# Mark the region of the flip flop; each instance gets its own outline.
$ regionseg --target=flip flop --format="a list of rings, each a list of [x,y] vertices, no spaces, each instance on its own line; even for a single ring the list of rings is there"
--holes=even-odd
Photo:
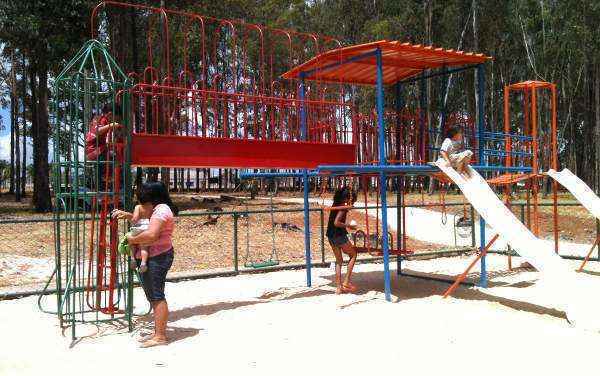
[[[168,341],[166,340],[162,340],[150,339],[146,341],[141,343],[139,346],[139,348],[147,348],[159,346],[164,346],[168,344]]]

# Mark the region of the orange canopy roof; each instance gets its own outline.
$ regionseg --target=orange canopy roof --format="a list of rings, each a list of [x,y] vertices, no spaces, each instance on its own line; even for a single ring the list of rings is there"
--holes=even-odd
[[[382,40],[374,42],[331,50],[317,56],[285,73],[281,76],[286,79],[297,79],[303,71],[305,75],[304,79],[336,83],[343,83],[375,85],[377,76],[375,51],[380,48],[382,53],[383,71],[383,84],[392,84],[410,77],[416,76],[426,69],[431,69],[482,63],[492,58],[481,54],[437,48],[432,46],[414,45],[397,41]],[[369,53],[373,55],[361,58],[361,56]]]
[[[535,88],[548,88],[552,86],[554,84],[543,81],[539,81],[529,80],[530,81],[525,81],[509,85],[509,88],[515,90],[519,90]]]

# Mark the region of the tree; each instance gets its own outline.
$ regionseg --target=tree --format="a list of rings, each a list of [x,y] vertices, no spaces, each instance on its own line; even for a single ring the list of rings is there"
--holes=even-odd
[[[58,72],[66,60],[78,49],[88,36],[88,17],[93,2],[84,0],[47,0],[31,2],[27,1],[4,2],[0,3],[0,38],[25,55],[29,66],[29,78],[32,100],[30,106],[32,117],[31,125],[33,145],[34,185],[33,202],[36,212],[46,212],[52,209],[49,180],[48,148],[49,134],[49,89],[48,84],[49,76]]]

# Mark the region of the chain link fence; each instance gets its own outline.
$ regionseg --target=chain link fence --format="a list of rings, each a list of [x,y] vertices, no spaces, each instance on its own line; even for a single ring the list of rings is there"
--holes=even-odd
[[[193,276],[208,272],[235,273],[253,269],[252,264],[286,267],[300,267],[305,264],[304,223],[304,211],[300,208],[278,207],[276,203],[272,209],[224,211],[183,211],[178,218],[173,238],[176,255],[171,272],[172,276],[183,275]],[[0,289],[5,291],[15,287],[39,288],[52,274],[55,266],[54,253],[53,219],[0,220]],[[413,209],[426,209],[448,214],[452,220],[445,229],[454,227],[454,244],[421,241],[408,237],[406,247],[418,254],[451,249],[455,246],[472,249],[475,244],[475,221],[469,220],[466,234],[458,234],[455,220],[466,212],[468,218],[473,218],[471,206],[455,203],[448,203],[442,208],[415,204],[406,206]],[[321,265],[333,259],[325,234],[329,212],[319,207],[311,207],[310,212],[311,238],[311,263]],[[559,209],[559,225],[571,225],[583,237],[575,240],[592,243],[598,234],[596,221],[587,214],[573,216],[572,210],[582,210],[577,203],[561,203]],[[551,204],[540,204],[543,237],[550,238],[551,222],[546,220],[552,211]],[[512,211],[527,224],[527,207],[525,203],[512,203]],[[359,228],[365,230],[366,220],[363,208],[356,208],[352,218],[357,220]],[[375,232],[377,217],[369,216],[371,232]],[[392,247],[397,248],[397,231],[391,231]],[[570,232],[560,232],[561,240],[572,241]],[[436,231],[436,223],[428,223],[431,233]],[[360,254],[359,259],[373,258],[368,254]],[[581,254],[566,254],[570,258],[580,258]],[[410,215],[406,213],[408,222],[414,219]],[[368,207],[374,211],[377,207]],[[579,223],[574,219],[580,217]]]

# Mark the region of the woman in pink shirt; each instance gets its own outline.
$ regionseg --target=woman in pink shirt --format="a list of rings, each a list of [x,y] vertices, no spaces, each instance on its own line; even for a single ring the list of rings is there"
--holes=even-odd
[[[148,229],[135,236],[128,236],[128,243],[134,245],[144,245],[148,247],[147,271],[141,274],[144,292],[154,311],[155,330],[153,335],[143,338],[141,347],[149,347],[167,344],[166,329],[169,313],[164,291],[167,273],[171,266],[174,258],[172,239],[174,227],[174,215],[178,215],[178,210],[171,200],[167,189],[162,182],[143,183],[138,193],[138,199],[141,206],[147,211],[152,213]],[[133,217],[131,213],[115,210],[112,215],[117,218],[129,220]],[[136,255],[136,260],[139,261],[139,255]]]

